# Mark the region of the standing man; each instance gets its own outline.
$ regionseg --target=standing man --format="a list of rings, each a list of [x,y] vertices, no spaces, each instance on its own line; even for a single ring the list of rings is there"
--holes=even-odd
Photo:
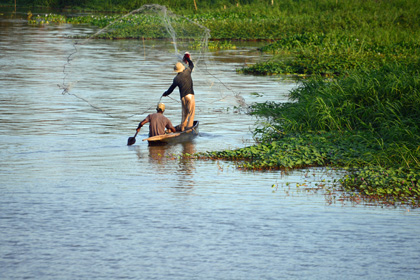
[[[164,135],[165,133],[165,128],[171,131],[172,132],[176,132],[176,130],[173,126],[170,120],[163,115],[163,113],[165,110],[165,106],[163,103],[159,103],[156,109],[158,113],[150,114],[144,119],[144,120],[140,122],[136,130],[137,132],[138,133],[143,125],[149,122],[150,122],[149,129],[149,137],[160,135]]]
[[[182,112],[181,131],[184,131],[185,129],[193,126],[194,119],[195,113],[195,100],[193,87],[193,83],[191,75],[194,65],[190,57],[190,55],[187,51],[184,55],[183,60],[190,67],[186,68],[181,62],[175,63],[174,70],[177,74],[173,80],[172,84],[167,91],[164,92],[162,96],[169,96],[178,85],[180,94],[180,98],[182,103]]]

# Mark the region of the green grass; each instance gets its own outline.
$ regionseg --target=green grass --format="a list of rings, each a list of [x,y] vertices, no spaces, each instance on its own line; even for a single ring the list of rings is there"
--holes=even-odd
[[[315,77],[311,79],[303,81],[302,86],[290,93],[291,102],[282,104],[271,103],[265,104],[255,104],[252,109],[254,114],[271,118],[273,124],[281,127],[284,132],[303,132],[309,130],[346,131],[362,130],[371,131],[382,137],[391,141],[395,140],[409,142],[418,141],[420,133],[419,127],[420,121],[420,92],[419,61],[408,64],[390,64],[377,69],[349,72],[341,78],[330,80]]]
[[[251,105],[251,113],[258,117],[260,125],[254,132],[258,145],[235,150],[208,152],[197,156],[207,158],[236,160],[239,168],[258,170],[300,168],[315,166],[327,166],[343,168],[349,171],[340,181],[342,189],[348,193],[393,205],[403,203],[416,207],[420,206],[420,76],[420,7],[417,0],[366,0],[344,1],[328,0],[310,1],[278,0],[273,7],[270,1],[199,1],[197,11],[192,1],[155,1],[166,6],[178,15],[171,18],[173,26],[178,30],[178,38],[188,40],[202,36],[199,24],[209,29],[213,40],[209,45],[210,49],[234,48],[233,40],[265,40],[268,44],[259,51],[273,55],[271,59],[237,70],[241,73],[263,75],[279,75],[290,74],[302,77],[301,86],[290,93],[290,102],[284,103],[269,102]],[[112,28],[100,34],[101,38],[111,39],[122,38],[168,38],[159,16],[144,14],[121,18],[123,13],[65,18],[59,15],[33,16],[30,23],[40,25],[54,23],[90,24],[102,28],[113,22]],[[140,7],[144,1],[128,1],[108,1],[104,7],[111,7],[113,11],[130,11]],[[85,8],[98,6],[98,1],[85,2]],[[198,40],[193,42],[191,46],[202,47]]]
[[[268,61],[264,61],[248,67],[238,70],[246,74],[267,75],[288,74],[336,76],[350,70],[381,67],[389,63],[407,63],[420,57],[420,39],[417,41],[411,38],[404,41],[389,42],[381,41],[379,38],[375,40],[363,40],[353,35],[344,35],[340,33],[314,33],[310,34],[293,34],[289,37],[285,37],[260,49],[262,52],[271,53],[275,56]]]
[[[234,48],[234,44],[228,43],[233,40],[265,40],[273,42],[260,50],[272,54],[274,58],[237,70],[243,74],[270,75],[289,74],[301,76],[322,75],[329,77],[340,75],[349,70],[381,67],[386,64],[396,62],[401,64],[420,58],[420,6],[416,0],[383,1],[363,0],[347,1],[325,0],[316,1],[304,0],[298,1],[282,0],[270,5],[271,1],[264,3],[260,1],[200,1],[196,11],[192,1],[155,1],[156,4],[166,5],[173,12],[179,16],[170,18],[180,40],[202,35],[202,30],[191,22],[204,26],[210,30],[212,40],[228,42],[224,45],[213,44],[211,49],[219,49]],[[112,27],[99,34],[98,38],[117,39],[169,38],[160,16],[145,13],[124,17],[125,13],[141,7],[147,1],[108,1],[104,4],[97,1],[73,1],[87,8],[109,6],[120,13],[102,15],[98,14],[66,18],[62,16],[50,15],[33,16],[30,21],[33,24],[44,24],[56,22],[65,22],[75,24],[89,24],[102,28],[113,22]],[[55,6],[54,1],[43,4]]]
[[[406,203],[415,207],[420,207],[420,119],[420,65],[418,60],[408,64],[389,64],[377,69],[352,71],[338,78],[328,80],[316,77],[303,81],[301,86],[290,93],[290,102],[284,103],[268,102],[251,105],[252,114],[260,118],[260,126],[254,132],[259,144],[231,151],[208,152],[201,156],[217,159],[236,160],[239,168],[256,170],[302,168],[317,166],[328,166],[345,168],[349,172],[341,181],[342,187],[345,191],[352,192],[389,203]]]

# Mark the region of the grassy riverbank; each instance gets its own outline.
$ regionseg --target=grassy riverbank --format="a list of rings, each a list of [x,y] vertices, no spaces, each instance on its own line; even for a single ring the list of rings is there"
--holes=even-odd
[[[251,105],[251,113],[259,118],[261,124],[254,132],[260,144],[232,151],[209,152],[199,157],[235,160],[240,168],[261,170],[326,166],[345,168],[350,172],[340,180],[343,190],[390,204],[406,203],[415,207],[420,206],[420,61],[420,7],[416,0],[382,1],[338,1],[332,0],[308,1],[284,1],[252,1],[216,1],[212,8],[207,1],[198,3],[197,10],[192,1],[181,5],[163,1],[155,2],[169,7],[178,16],[171,19],[174,26],[186,31],[187,37],[194,33],[197,26],[209,28],[213,42],[223,41],[222,47],[233,48],[235,40],[267,40],[267,45],[260,50],[273,55],[271,59],[237,70],[241,73],[263,75],[295,75],[303,78],[302,86],[290,93],[290,103],[269,102]],[[99,34],[100,38],[110,39],[131,38],[164,38],[168,36],[159,16],[151,14],[136,14],[122,18],[120,13],[71,17],[55,14],[38,16],[32,15],[29,20],[33,24],[63,23],[88,24],[103,28],[112,22],[116,22],[111,29]],[[113,11],[130,11],[139,7],[141,1],[122,2],[118,9],[113,5]],[[185,33],[177,33],[178,39],[182,39]],[[196,32],[201,36],[202,28]]]
[[[342,1],[328,0],[312,1],[308,0],[298,1],[200,1],[196,9],[193,1],[153,1],[168,8],[169,14],[174,13],[181,16],[171,18],[171,23],[176,31],[179,27],[183,32],[177,32],[178,39],[188,38],[194,32],[198,25],[208,28],[211,34],[211,40],[221,40],[229,42],[223,46],[235,47],[234,40],[264,40],[271,42],[260,51],[274,55],[271,59],[237,70],[246,74],[269,75],[285,74],[337,76],[348,70],[379,67],[394,62],[403,64],[420,57],[420,7],[417,0],[381,1],[368,0]],[[58,14],[32,15],[29,21],[34,24],[60,23],[87,24],[102,28],[113,22],[113,27],[99,34],[97,38],[116,39],[170,38],[162,22],[162,14],[138,13],[125,17],[126,13],[140,8],[147,1],[108,1],[100,6],[98,1],[73,1],[77,4],[74,8],[80,9],[113,10],[114,14],[96,14],[66,17]],[[218,44],[210,43],[214,48],[218,48]],[[195,22],[195,26],[187,22]],[[72,9],[66,5],[65,9]]]
[[[252,113],[260,118],[261,126],[255,132],[260,144],[231,151],[210,152],[204,155],[211,158],[235,160],[240,168],[257,170],[299,168],[318,166],[342,167],[350,172],[340,180],[344,190],[362,195],[366,198],[380,200],[389,203],[407,203],[415,207],[420,206],[420,109],[420,60],[405,65],[390,64],[378,69],[350,72],[346,75],[333,80],[327,80],[320,77],[304,80],[302,86],[290,93],[291,102],[287,103],[270,102],[252,105]]]

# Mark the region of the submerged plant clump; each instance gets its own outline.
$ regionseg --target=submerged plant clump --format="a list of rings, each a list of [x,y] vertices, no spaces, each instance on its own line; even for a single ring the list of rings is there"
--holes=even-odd
[[[347,132],[343,133],[331,132],[318,132],[305,134],[287,135],[268,143],[261,143],[254,146],[241,148],[236,150],[216,151],[198,154],[198,157],[217,160],[221,159],[235,161],[238,168],[248,170],[257,170],[290,169],[325,166],[337,168],[341,167],[348,172],[339,180],[341,185],[340,189],[346,192],[351,198],[355,197],[370,201],[379,201],[383,204],[392,205],[399,203],[409,205],[413,207],[420,207],[420,167],[398,167],[398,165],[385,167],[371,164],[380,164],[381,158],[382,147],[373,139],[369,139],[369,133],[361,133],[355,134]],[[335,190],[326,188],[326,191],[335,191],[336,186],[333,186]]]
[[[404,203],[416,207],[420,207],[420,170],[416,170],[403,168],[386,168],[374,166],[369,168],[368,166],[362,169],[358,169],[353,171],[340,180],[343,188],[348,192],[359,193],[364,196],[375,200],[379,200],[384,203],[394,205],[397,203]]]

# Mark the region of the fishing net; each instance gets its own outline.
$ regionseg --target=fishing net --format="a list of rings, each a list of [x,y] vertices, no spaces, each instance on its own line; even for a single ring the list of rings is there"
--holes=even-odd
[[[214,74],[217,67],[208,48],[210,30],[197,21],[173,13],[164,6],[152,4],[143,6],[122,16],[104,16],[96,18],[95,23],[100,27],[91,34],[86,35],[80,34],[72,46],[72,49],[63,68],[63,82],[59,85],[63,95],[71,95],[86,103],[92,108],[114,118],[121,118],[126,119],[134,116],[152,112],[159,101],[163,92],[169,87],[174,76],[172,69],[175,63],[181,60],[186,51],[190,52],[195,65],[193,76],[195,91],[200,90],[210,91],[213,98],[210,102],[224,102],[228,99],[241,106],[246,105],[243,98],[229,87],[219,76]],[[169,97],[174,102],[179,102],[179,95],[175,92]]]

